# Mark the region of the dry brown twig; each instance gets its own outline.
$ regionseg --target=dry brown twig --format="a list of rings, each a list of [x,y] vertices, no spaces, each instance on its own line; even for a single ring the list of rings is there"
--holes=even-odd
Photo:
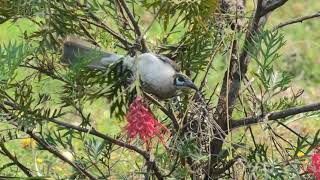
[[[313,103],[315,104],[311,104],[299,107],[295,107],[287,109],[282,111],[278,111],[266,113],[257,116],[249,117],[237,120],[232,120],[232,128],[237,128],[242,126],[246,126],[258,123],[265,119],[269,120],[267,121],[274,120],[284,118],[295,115],[308,112],[319,111],[320,109],[320,103]]]
[[[9,158],[17,167],[21,169],[24,174],[29,177],[32,177],[32,174],[29,168],[28,168],[19,161],[15,155],[14,155],[8,150],[3,142],[0,143],[0,147],[1,151],[0,152]]]
[[[272,30],[275,31],[279,29],[287,26],[290,25],[298,23],[301,23],[307,20],[310,20],[311,19],[320,17],[320,11],[311,15],[300,17],[294,19],[286,22],[281,23],[274,27]]]
[[[243,45],[239,53],[239,49],[237,40],[234,40],[233,45],[231,51],[230,64],[228,69],[225,73],[222,86],[221,87],[219,98],[214,115],[214,119],[221,127],[225,132],[229,129],[228,125],[233,111],[235,102],[239,94],[241,83],[242,77],[244,77],[247,72],[248,66],[250,62],[249,54],[247,48],[253,41],[253,38],[257,33],[260,27],[261,27],[265,24],[267,19],[266,16],[276,9],[280,7],[285,4],[289,0],[278,0],[268,1],[267,3],[263,0],[257,0],[256,8],[248,27]],[[222,149],[223,141],[216,139],[210,142],[211,146],[211,154],[214,155],[219,153]],[[208,179],[210,178],[212,172],[210,170],[214,164],[219,160],[213,156],[212,161],[208,163],[208,168],[209,172],[205,178]],[[240,55],[238,58],[238,53]]]
[[[132,150],[136,152],[142,156],[150,166],[150,167],[154,172],[155,176],[159,179],[163,179],[163,177],[161,173],[154,160],[153,160],[148,152],[141,149],[128,143],[123,142],[119,140],[113,138],[96,130],[95,128],[91,128],[89,129],[78,126],[61,121],[58,120],[54,118],[49,118],[43,117],[43,119],[45,119],[53,123],[66,128],[71,129],[78,130],[76,131],[87,133],[103,139],[108,141],[114,144],[127,149]],[[19,110],[19,106],[16,104],[12,102],[8,101],[4,101],[4,104],[12,108]],[[31,131],[29,132],[27,131],[29,135],[35,137],[35,140],[45,145],[47,143],[41,139],[37,138],[37,136]],[[49,147],[48,146],[48,151],[52,153],[56,153],[58,158],[62,158],[62,160],[66,160],[65,159],[62,155],[57,154],[58,152],[53,149]],[[90,178],[90,174],[86,173],[84,169],[78,168],[79,171],[82,172]],[[75,167],[71,162],[66,161],[66,162]]]
[[[67,163],[73,167],[79,172],[90,179],[95,180],[96,178],[90,173],[85,169],[81,167],[72,161],[62,154],[55,148],[51,146],[45,141],[39,137],[30,129],[28,129],[23,126],[18,128],[20,130],[27,133],[28,135],[45,149],[63,161]],[[7,121],[11,124],[17,127],[17,123],[16,125],[13,120],[19,119],[13,114],[11,114],[7,108],[1,104],[0,105],[0,109],[5,112],[9,115]],[[16,109],[18,107],[13,103],[9,102],[3,102],[10,107]],[[24,173],[27,173],[27,168],[26,170],[20,162],[20,164],[18,163],[19,168],[22,168]],[[2,147],[2,150],[4,150],[4,147]]]
[[[128,16],[134,28],[134,30],[138,38],[136,39],[141,41],[139,41],[141,44],[142,52],[149,52],[149,50],[147,46],[146,40],[142,37],[142,32],[139,26],[137,21],[135,19],[134,15],[132,13],[124,0],[119,0],[120,4],[123,8]]]

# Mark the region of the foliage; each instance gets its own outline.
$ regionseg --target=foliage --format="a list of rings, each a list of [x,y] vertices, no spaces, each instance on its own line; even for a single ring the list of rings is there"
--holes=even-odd
[[[32,54],[32,49],[25,44],[18,44],[15,42],[10,42],[7,44],[2,44],[0,48],[0,63],[2,64],[0,67],[0,71],[1,77],[0,81],[3,82],[7,81],[14,78],[15,72],[15,71],[19,66],[25,58]]]

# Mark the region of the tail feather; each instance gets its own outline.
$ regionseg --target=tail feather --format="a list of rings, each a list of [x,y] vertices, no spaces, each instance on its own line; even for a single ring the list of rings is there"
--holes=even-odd
[[[86,57],[91,58],[88,67],[94,69],[104,69],[106,65],[110,64],[122,58],[123,57],[110,53],[109,53],[104,50],[85,41],[78,39],[71,38],[67,38],[64,42],[63,47],[63,54],[61,60],[63,64],[71,65],[76,63],[83,58],[80,57]]]

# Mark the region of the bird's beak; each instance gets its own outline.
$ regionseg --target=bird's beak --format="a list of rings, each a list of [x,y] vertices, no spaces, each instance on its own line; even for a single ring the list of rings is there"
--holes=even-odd
[[[190,80],[186,80],[188,81],[185,81],[184,86],[191,88],[197,91],[198,91],[198,87]]]

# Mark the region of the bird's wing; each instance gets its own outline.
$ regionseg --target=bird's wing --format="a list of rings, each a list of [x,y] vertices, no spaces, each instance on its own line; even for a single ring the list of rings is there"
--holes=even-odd
[[[165,56],[160,55],[156,55],[158,58],[164,62],[169,64],[178,72],[181,70],[179,66],[173,61],[169,58]]]
[[[65,64],[70,65],[77,63],[87,63],[87,67],[91,68],[92,69],[105,69],[106,66],[121,59],[123,59],[123,57],[118,55],[106,52],[105,50],[99,47],[93,45],[86,41],[74,38],[68,38],[64,41],[63,48],[63,53],[62,57],[61,62]],[[84,62],[78,62],[80,61],[86,61]]]

